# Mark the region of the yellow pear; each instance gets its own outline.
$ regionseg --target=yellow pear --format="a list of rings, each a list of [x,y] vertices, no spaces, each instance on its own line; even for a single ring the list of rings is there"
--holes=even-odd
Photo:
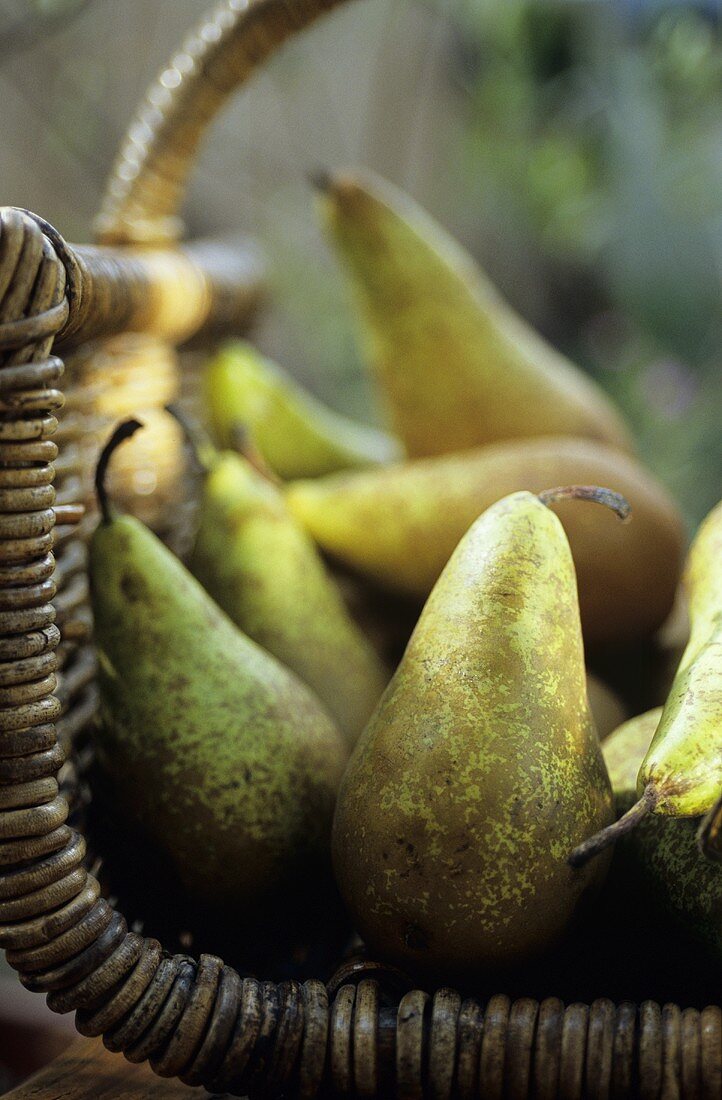
[[[225,449],[234,447],[239,429],[245,432],[270,468],[281,478],[313,477],[340,470],[385,463],[399,458],[404,453],[397,440],[383,432],[355,422],[327,407],[300,386],[291,376],[245,341],[235,340],[224,345],[208,363],[203,382],[206,411],[216,442]]]
[[[682,565],[685,535],[680,515],[662,486],[633,459],[602,444],[580,438],[546,438],[514,441],[460,453],[291,484],[287,491],[288,506],[326,552],[344,565],[394,590],[425,599],[464,533],[479,514],[499,498],[521,489],[538,492],[550,485],[606,484],[622,493],[631,502],[633,521],[624,527],[603,510],[568,501],[559,505],[559,514],[571,544],[578,580],[582,621],[587,645],[625,643],[650,635],[666,617],[672,605]]]
[[[347,173],[319,179],[323,220],[351,279],[367,356],[389,410],[391,422],[412,458],[456,451],[499,440],[548,434],[586,436],[626,450],[631,449],[629,433],[609,399],[591,379],[553,348],[508,305],[469,255],[405,193],[376,177]]]

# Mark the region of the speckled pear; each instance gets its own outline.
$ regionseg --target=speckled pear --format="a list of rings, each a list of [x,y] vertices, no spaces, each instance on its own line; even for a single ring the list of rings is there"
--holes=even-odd
[[[318,700],[296,676],[239,631],[171,552],[133,516],[113,514],[102,493],[103,461],[98,473],[103,516],[91,540],[89,566],[98,655],[102,717],[97,736],[98,759],[109,778],[119,807],[165,852],[190,894],[236,909],[280,888],[305,867],[327,857],[335,795],[347,754],[342,737]]]
[[[238,340],[227,344],[209,361],[205,372],[203,384],[206,413],[216,441],[222,448],[234,448],[237,430],[245,430],[267,464],[282,479],[314,477],[341,470],[385,463],[400,458],[403,450],[398,442],[383,432],[357,423],[328,408],[304,390],[276,364],[264,357],[249,343]]]
[[[573,502],[561,502],[558,510],[571,545],[577,574],[584,636],[588,645],[625,643],[650,635],[670,613],[682,567],[685,537],[681,516],[663,487],[631,457],[589,440],[562,437],[512,441],[458,454],[396,464],[381,469],[334,475],[328,478],[292,483],[287,492],[289,507],[325,551],[348,567],[394,590],[425,599],[463,534],[483,510],[502,497],[518,490],[540,491],[549,486],[576,483],[610,485],[631,502],[633,521],[622,527],[610,513]]]
[[[655,735],[639,770],[638,793],[653,791],[655,812],[674,816],[695,816],[708,813],[722,792],[722,501],[703,522],[690,549],[683,580],[688,600],[690,636]]]
[[[203,452],[205,465],[196,536],[188,561],[189,568],[238,627],[307,683],[328,709],[351,745],[365,725],[390,678],[371,645],[349,615],[340,592],[321,559],[312,540],[288,512],[281,491],[244,458],[231,452],[220,453],[206,447]]]
[[[588,377],[553,348],[507,304],[469,255],[406,194],[374,176],[346,173],[318,179],[322,218],[350,276],[366,351],[395,429],[411,457],[448,453],[504,439],[544,435],[579,435],[601,440],[615,447],[631,450],[629,433],[609,399]]]
[[[718,953],[722,950],[722,867],[711,862],[702,855],[697,840],[698,820],[651,815],[620,841],[615,850],[612,875],[608,886],[624,896],[624,906],[634,905],[642,912],[645,925],[651,926],[661,913],[684,927],[691,936],[711,947]],[[603,753],[614,791],[617,813],[621,815],[628,811],[636,801],[636,781],[639,768],[660,721],[663,708],[656,708],[623,724],[603,744]]]
[[[460,543],[429,598],[396,673],[354,751],[340,789],[333,831],[334,866],[341,892],[370,951],[420,975],[460,977],[522,962],[557,943],[603,879],[605,868],[597,865],[579,874],[566,863],[569,842],[613,818],[612,794],[588,705],[574,566],[561,522],[535,495],[521,491],[498,502],[476,521]]]

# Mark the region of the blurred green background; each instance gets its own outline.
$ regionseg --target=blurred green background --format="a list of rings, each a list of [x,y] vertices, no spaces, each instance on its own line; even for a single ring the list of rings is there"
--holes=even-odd
[[[375,415],[355,343],[345,286],[319,235],[307,174],[320,167],[365,164],[405,187],[465,242],[519,310],[598,379],[622,405],[636,430],[642,454],[677,496],[691,526],[722,496],[722,371],[720,289],[722,262],[722,36],[719,4],[626,0],[363,0],[335,13],[285,50],[223,116],[210,137],[186,209],[190,232],[250,231],[263,241],[272,263],[275,300],[257,335],[262,345],[337,407],[371,420]],[[207,5],[202,0],[0,0],[1,201],[33,207],[73,239],[89,239],[106,172],[143,88]]]

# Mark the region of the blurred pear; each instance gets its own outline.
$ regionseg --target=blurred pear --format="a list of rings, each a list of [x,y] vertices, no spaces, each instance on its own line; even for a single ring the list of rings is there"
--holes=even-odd
[[[408,196],[390,184],[372,176],[346,173],[319,179],[322,219],[351,279],[366,354],[390,414],[390,421],[412,458],[458,451],[499,440],[544,435],[586,436],[629,451],[631,437],[611,401],[591,379],[553,348],[511,308],[468,254]]]
[[[385,433],[357,423],[331,410],[305,391],[289,376],[246,341],[234,341],[221,348],[207,365],[203,387],[207,417],[216,442],[225,450],[236,447],[238,430],[246,432],[265,461],[281,479],[315,477],[337,471],[385,463],[400,458],[403,450],[398,442]]]
[[[293,484],[286,490],[289,507],[327,554],[386,587],[423,599],[428,595],[461,537],[480,513],[500,498],[523,488],[536,493],[550,485],[605,484],[625,495],[632,507],[632,522],[623,526],[608,512],[576,502],[561,502],[557,508],[570,542],[577,572],[584,637],[589,645],[628,643],[651,634],[664,621],[672,605],[681,571],[685,537],[679,512],[661,485],[632,458],[591,440],[558,437],[513,441],[465,452]]]

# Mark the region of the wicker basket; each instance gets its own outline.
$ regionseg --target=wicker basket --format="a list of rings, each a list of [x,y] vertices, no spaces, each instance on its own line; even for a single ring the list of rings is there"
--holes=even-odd
[[[176,345],[192,336],[240,330],[258,301],[260,268],[254,252],[208,244],[178,246],[182,228],[176,216],[201,136],[220,106],[284,40],[342,0],[227,0],[189,37],[151,90],[131,127],[114,172],[99,222],[100,247],[69,247],[52,227],[27,211],[0,211],[0,926],[0,942],[25,987],[46,993],[55,1012],[77,1011],[77,1029],[137,1062],[148,1058],[156,1073],[230,1093],[423,1097],[722,1097],[722,1011],[603,999],[587,1004],[496,995],[482,1002],[443,988],[431,994],[406,985],[402,976],[367,961],[347,962],[328,986],[319,980],[271,982],[242,977],[215,955],[172,955],[157,941],[128,930],[125,918],[100,896],[99,882],[85,868],[86,841],[68,822],[69,806],[61,785],[64,755],[96,711],[83,541],[94,518],[86,509],[88,469],[109,421],[131,407],[157,411],[177,385]],[[176,499],[177,443],[168,438],[160,475],[157,455],[136,454],[115,491],[133,496],[146,467],[162,479],[148,519],[164,531],[172,527],[163,502]],[[59,388],[64,363],[50,350],[57,346],[67,358],[67,401]]]

